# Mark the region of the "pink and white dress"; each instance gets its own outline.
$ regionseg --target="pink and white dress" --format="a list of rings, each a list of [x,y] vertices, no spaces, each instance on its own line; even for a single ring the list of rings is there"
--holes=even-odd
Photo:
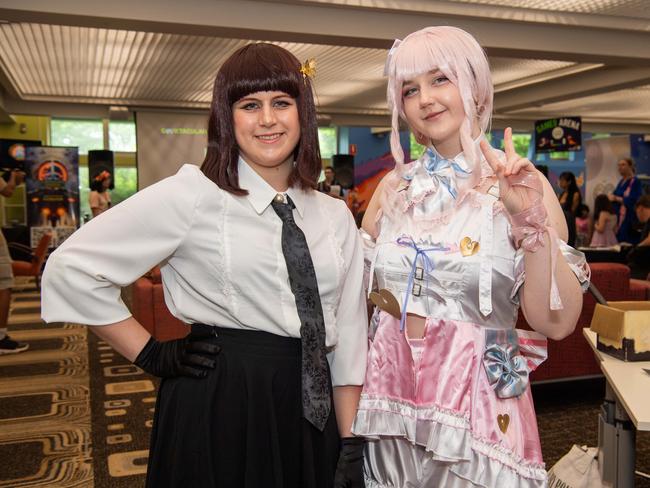
[[[528,374],[546,358],[546,338],[536,332],[515,330],[518,308],[518,291],[524,281],[523,252],[516,249],[511,238],[509,216],[499,199],[496,185],[484,193],[471,188],[461,194],[458,183],[472,172],[462,154],[448,161],[430,149],[410,167],[400,188],[399,218],[380,217],[380,233],[374,245],[366,239],[368,267],[381,301],[399,303],[398,314],[377,309],[372,319],[367,373],[353,433],[368,438],[365,464],[367,488],[464,487],[546,487],[547,477],[541,450],[533,402],[528,383]],[[559,249],[583,285],[588,287],[589,273],[583,254],[558,241]],[[408,339],[404,325],[405,312],[427,317],[423,339]],[[481,174],[492,174],[484,160]]]

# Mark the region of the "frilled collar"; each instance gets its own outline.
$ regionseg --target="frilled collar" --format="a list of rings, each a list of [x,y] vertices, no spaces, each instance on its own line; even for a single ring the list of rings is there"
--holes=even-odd
[[[268,183],[241,157],[238,159],[238,168],[239,186],[249,192],[246,197],[254,209],[258,214],[262,214],[270,204],[274,197],[279,193],[283,193],[289,196],[295,205],[300,217],[304,217],[304,211],[307,194],[302,190],[297,188],[291,187],[284,192],[278,192]]]
[[[403,211],[407,211],[411,207],[430,199],[430,195],[435,195],[435,200],[456,202],[461,200],[464,193],[479,182],[482,171],[481,165],[476,166],[472,163],[468,162],[463,152],[452,158],[444,158],[432,147],[428,147],[420,158],[409,165],[402,175],[402,181],[398,190],[403,196]],[[479,144],[485,137],[482,133],[473,141],[478,155],[483,159]]]

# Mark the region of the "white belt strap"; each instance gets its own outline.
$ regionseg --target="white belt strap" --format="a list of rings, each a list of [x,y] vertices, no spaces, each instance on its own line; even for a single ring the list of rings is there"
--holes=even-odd
[[[481,213],[481,227],[480,246],[479,251],[482,258],[481,261],[479,275],[479,309],[484,316],[488,316],[492,311],[492,275],[493,253],[493,203],[497,201],[487,196],[483,201]]]

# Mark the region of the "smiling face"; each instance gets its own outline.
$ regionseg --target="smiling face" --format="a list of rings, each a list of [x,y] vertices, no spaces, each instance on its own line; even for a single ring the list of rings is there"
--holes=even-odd
[[[465,113],[459,90],[442,72],[435,70],[415,76],[409,80],[405,80],[402,86],[402,94],[403,108],[408,124],[417,136],[423,135],[425,139],[429,139],[438,152],[445,157],[453,157],[462,151],[460,136],[460,129],[465,117]]]
[[[301,134],[298,110],[295,99],[283,92],[277,91],[262,91],[247,95],[233,104],[232,108],[234,132],[236,141],[243,159],[254,169],[258,171],[286,166],[291,168],[294,157],[294,151],[300,139]]]

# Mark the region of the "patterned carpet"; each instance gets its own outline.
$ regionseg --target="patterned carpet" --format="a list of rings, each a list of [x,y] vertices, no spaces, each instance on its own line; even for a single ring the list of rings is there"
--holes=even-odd
[[[10,326],[11,337],[30,343],[30,349],[24,353],[0,356],[0,488],[46,487],[67,488],[127,488],[144,486],[148,448],[157,381],[130,364],[83,326],[68,324],[43,324],[40,320],[40,298],[35,288],[13,293]],[[533,389],[545,462],[549,468],[575,444],[593,446],[597,444],[597,416],[604,392],[604,379],[568,383],[536,385]],[[650,472],[650,432],[637,434],[637,470]],[[636,476],[636,486],[650,488],[650,480]]]

